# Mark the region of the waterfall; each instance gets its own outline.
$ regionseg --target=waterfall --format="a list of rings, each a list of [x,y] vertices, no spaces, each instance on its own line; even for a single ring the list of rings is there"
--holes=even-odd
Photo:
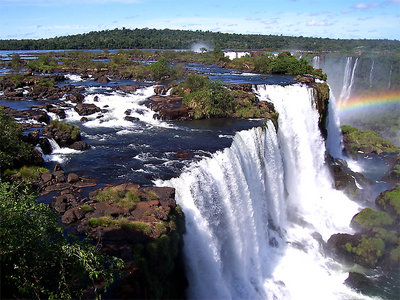
[[[354,82],[354,78],[356,67],[357,67],[358,57],[356,59],[353,66],[352,67],[352,62],[353,58],[351,57],[347,57],[345,69],[343,78],[343,82],[342,89],[340,94],[339,101],[345,101],[349,99],[351,94],[351,90]]]
[[[372,63],[369,76],[369,87],[372,88],[373,76],[374,65],[374,61],[372,61]]]
[[[187,167],[180,177],[165,181],[156,181],[158,185],[176,187],[176,201],[181,205],[186,217],[186,233],[184,237],[185,262],[189,284],[187,296],[191,299],[361,299],[359,295],[342,284],[347,275],[342,266],[325,256],[322,244],[334,233],[350,231],[348,223],[359,208],[341,193],[332,188],[332,181],[325,165],[325,145],[318,128],[318,113],[313,105],[313,89],[300,85],[285,86],[259,86],[257,90],[260,101],[272,101],[279,114],[279,128],[278,135],[271,121],[267,122],[265,128],[255,128],[237,133],[231,146]]]
[[[391,87],[391,81],[392,75],[393,65],[391,65],[389,75],[388,84],[387,89],[390,89]]]
[[[312,60],[312,64],[313,68],[317,69],[320,68],[320,58],[317,54],[317,56],[314,56]]]
[[[326,124],[328,135],[327,134],[326,147],[328,152],[332,157],[337,158],[343,158],[342,152],[343,148],[343,141],[340,128],[340,120],[337,111],[336,104],[336,100],[331,88],[330,89],[330,96],[328,106],[328,115]]]

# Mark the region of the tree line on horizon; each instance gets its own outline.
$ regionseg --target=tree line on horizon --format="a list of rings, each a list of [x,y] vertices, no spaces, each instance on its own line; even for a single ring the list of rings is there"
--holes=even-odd
[[[139,29],[118,28],[111,30],[95,31],[87,33],[43,39],[19,39],[0,40],[0,50],[40,50],[73,49],[190,49],[193,44],[201,42],[208,44],[211,48],[230,49],[242,49],[253,50],[258,49],[263,50],[274,51],[284,49],[292,49],[308,51],[339,51],[343,52],[364,51],[400,51],[400,41],[396,40],[378,39],[340,39],[320,38],[297,36],[246,34],[224,33],[218,32],[163,29],[163,30],[145,28]]]

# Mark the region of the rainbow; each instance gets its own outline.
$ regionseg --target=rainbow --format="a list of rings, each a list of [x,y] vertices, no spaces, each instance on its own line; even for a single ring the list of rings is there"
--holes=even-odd
[[[350,99],[343,101],[338,101],[337,106],[340,112],[351,111],[367,108],[373,108],[382,107],[395,104],[400,104],[400,90],[395,91],[388,91],[352,97]]]

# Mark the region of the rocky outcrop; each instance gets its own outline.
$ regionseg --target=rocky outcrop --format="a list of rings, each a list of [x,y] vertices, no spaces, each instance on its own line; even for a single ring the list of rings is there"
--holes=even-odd
[[[364,209],[354,216],[351,222],[352,227],[358,231],[356,234],[333,234],[328,241],[328,247],[338,259],[344,259],[371,268],[379,267],[388,270],[398,271],[398,267],[400,263],[400,219],[397,210],[400,205],[400,187],[381,193],[376,200],[377,206],[384,210],[379,211],[369,208]]]
[[[182,101],[183,97],[173,96],[166,96],[168,97],[160,96],[152,96],[149,100],[145,105],[157,113],[154,118],[165,120],[188,120],[192,119],[190,116],[190,111],[188,107],[182,105]]]
[[[101,111],[101,109],[94,104],[82,103],[78,103],[74,108],[77,113],[81,116],[87,116]]]
[[[61,219],[64,225],[75,229],[77,234],[89,236],[95,240],[103,252],[123,259],[125,263],[124,277],[111,288],[110,298],[138,299],[183,298],[186,283],[181,260],[182,238],[184,231],[184,216],[175,201],[175,189],[167,187],[142,187],[133,183],[128,183],[109,185],[91,192],[88,197],[82,198],[70,188],[82,180],[77,174],[70,174],[66,177],[62,170],[57,169],[51,174],[42,179],[53,183],[44,189],[55,190],[58,186],[61,191],[52,204],[53,209],[62,215]]]

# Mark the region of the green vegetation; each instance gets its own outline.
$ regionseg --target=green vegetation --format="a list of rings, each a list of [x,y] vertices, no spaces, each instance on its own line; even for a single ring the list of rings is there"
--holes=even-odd
[[[182,104],[190,108],[195,119],[206,119],[220,117],[270,118],[273,114],[269,113],[268,106],[259,106],[257,100],[254,94],[245,92],[240,90],[230,90],[224,86],[218,81],[213,81],[206,77],[195,74],[190,74],[172,90],[171,94],[176,95],[183,96]]]
[[[29,298],[72,299],[81,298],[88,287],[96,293],[96,297],[100,297],[101,291],[98,287],[98,283],[103,281],[106,289],[114,281],[115,277],[124,265],[121,260],[98,253],[96,247],[86,242],[75,242],[71,244],[67,242],[64,236],[62,227],[58,224],[58,217],[46,204],[37,204],[34,196],[30,194],[27,187],[22,184],[12,184],[0,181],[0,234],[1,284],[1,298]]]
[[[28,67],[31,71],[42,72],[49,72],[56,68],[58,65],[57,61],[53,57],[50,52],[49,54],[42,55],[40,56],[36,59],[32,60],[28,63]]]
[[[80,136],[81,132],[79,127],[66,122],[60,122],[60,121],[56,119],[51,121],[49,126],[53,128],[58,129],[65,132],[70,134],[72,139],[75,140],[81,139],[80,138]]]
[[[400,186],[398,187],[388,191],[381,195],[376,199],[376,204],[384,210],[391,214],[400,221]]]
[[[110,202],[117,203],[121,206],[132,210],[136,208],[136,203],[140,202],[141,200],[137,189],[133,188],[126,191],[123,186],[119,185],[119,186],[106,187],[98,192],[96,196],[97,201],[102,202]]]
[[[93,207],[87,204],[82,204],[84,205],[80,205],[82,206],[80,207],[82,211],[86,213],[89,212],[93,211],[94,209]]]
[[[366,153],[375,153],[379,154],[384,152],[389,153],[393,153],[400,152],[400,149],[394,145],[390,142],[378,137],[376,133],[370,130],[360,130],[356,128],[352,127],[348,125],[344,125],[340,128],[342,129],[343,138],[346,150],[353,154],[355,154],[360,151]]]
[[[23,181],[27,183],[32,183],[38,180],[40,175],[44,173],[48,173],[50,171],[47,169],[42,167],[36,166],[23,166],[18,170],[14,169],[10,170],[10,169],[5,170],[4,174],[7,178],[8,177],[15,175]]]
[[[352,218],[352,225],[356,227],[361,229],[366,230],[370,229],[374,227],[389,226],[393,224],[393,220],[386,212],[380,211],[376,211],[370,208],[366,208]]]
[[[211,44],[215,45],[215,49],[264,49],[272,51],[283,49],[297,49],[317,51],[327,50],[330,51],[342,51],[371,50],[375,51],[396,50],[400,49],[400,42],[393,40],[369,40],[361,39],[345,40],[322,38],[298,37],[278,35],[243,34],[231,34],[218,32],[178,30],[165,29],[161,30],[144,28],[145,29],[129,29],[124,28],[110,30],[98,31],[82,34],[45,39],[31,40],[27,39],[21,40],[4,40],[0,41],[0,49],[5,50],[13,49],[18,50],[51,49],[190,49],[191,45],[200,41],[207,41]]]
[[[382,256],[385,250],[385,244],[383,240],[378,238],[369,238],[363,237],[358,245],[352,247],[351,243],[345,243],[345,247],[348,252],[353,253],[358,261],[366,265],[371,266],[376,266],[379,260]]]
[[[34,157],[35,155],[33,146],[23,141],[23,136],[21,128],[19,124],[11,117],[5,114],[3,108],[0,107],[0,175],[7,169],[14,169],[22,167],[24,165],[31,165],[35,161]]]

